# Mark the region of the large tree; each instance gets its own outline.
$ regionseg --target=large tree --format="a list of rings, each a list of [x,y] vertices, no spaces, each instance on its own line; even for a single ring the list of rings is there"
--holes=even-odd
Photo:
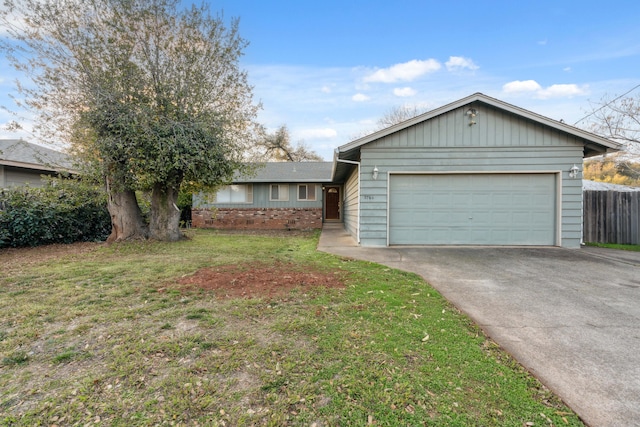
[[[403,105],[401,106],[395,106],[390,108],[378,119],[376,121],[375,127],[372,129],[364,130],[353,135],[352,136],[353,139],[358,139],[378,131],[406,121],[424,113],[427,110],[414,105]]]
[[[180,239],[177,199],[180,187],[186,182],[212,186],[229,179],[235,170],[242,167],[242,155],[250,141],[258,106],[254,104],[246,73],[239,68],[239,59],[247,43],[239,36],[237,19],[226,26],[222,16],[213,16],[206,5],[182,8],[179,0],[7,0],[0,19],[11,35],[2,45],[15,67],[30,77],[31,84],[19,86],[26,98],[26,104],[39,113],[39,131],[66,138],[102,175],[108,191],[113,230],[110,241],[147,236],[162,240]],[[148,227],[142,218],[136,197],[136,189],[151,192],[151,209]]]
[[[618,142],[624,144],[627,154],[634,156],[640,155],[640,96],[622,96],[614,97],[606,95],[598,102],[592,105],[591,111],[583,120],[587,120],[587,125],[593,132]]]
[[[424,113],[427,110],[414,105],[403,105],[401,106],[396,106],[389,109],[381,118],[376,121],[377,125],[376,130],[384,129],[394,125],[405,121]]]
[[[614,97],[606,95],[598,102],[592,105],[590,113],[578,122],[593,132],[607,138],[623,144],[624,148],[621,152],[587,161],[584,168],[584,178],[626,185],[636,185],[640,179],[640,170],[638,165],[640,161],[640,96],[635,97],[627,96],[630,91],[623,95]]]
[[[299,142],[295,145],[292,144],[290,134],[286,125],[281,125],[275,132],[271,133],[264,131],[257,144],[258,155],[256,156],[258,160],[262,160],[288,162],[322,161],[323,159],[320,155],[306,146],[303,142]]]

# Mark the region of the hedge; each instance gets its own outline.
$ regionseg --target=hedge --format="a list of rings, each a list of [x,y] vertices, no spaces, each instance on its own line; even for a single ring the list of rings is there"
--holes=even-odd
[[[111,231],[110,217],[106,207],[106,196],[102,190],[76,180],[52,179],[42,188],[21,187],[0,191],[0,248],[7,247],[35,246],[56,243],[70,243],[80,241],[104,241]]]

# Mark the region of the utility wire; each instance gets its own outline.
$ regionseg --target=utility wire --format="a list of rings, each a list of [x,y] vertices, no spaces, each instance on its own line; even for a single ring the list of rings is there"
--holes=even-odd
[[[584,117],[580,119],[573,124],[573,126],[575,126],[580,122],[593,115],[596,113],[612,104],[612,103],[625,96],[636,89],[640,87],[640,83],[628,91],[612,100],[603,105],[599,108],[593,111]]]

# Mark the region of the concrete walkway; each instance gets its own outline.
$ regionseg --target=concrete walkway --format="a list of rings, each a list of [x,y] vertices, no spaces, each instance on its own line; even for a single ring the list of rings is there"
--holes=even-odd
[[[495,341],[560,397],[591,427],[640,426],[640,252],[629,252],[589,247],[575,250],[547,247],[543,248],[465,247],[411,247],[361,248],[340,224],[332,224],[323,229],[318,246],[319,250],[347,257],[375,262],[419,274],[453,304],[470,317]]]

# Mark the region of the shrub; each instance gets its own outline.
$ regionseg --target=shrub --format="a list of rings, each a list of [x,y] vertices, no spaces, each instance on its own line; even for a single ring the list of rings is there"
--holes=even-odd
[[[40,188],[20,187],[0,192],[0,247],[36,246],[45,244],[103,240],[107,237],[111,229],[110,217],[106,207],[106,195],[100,188],[78,180],[62,179],[50,179],[45,186]]]

